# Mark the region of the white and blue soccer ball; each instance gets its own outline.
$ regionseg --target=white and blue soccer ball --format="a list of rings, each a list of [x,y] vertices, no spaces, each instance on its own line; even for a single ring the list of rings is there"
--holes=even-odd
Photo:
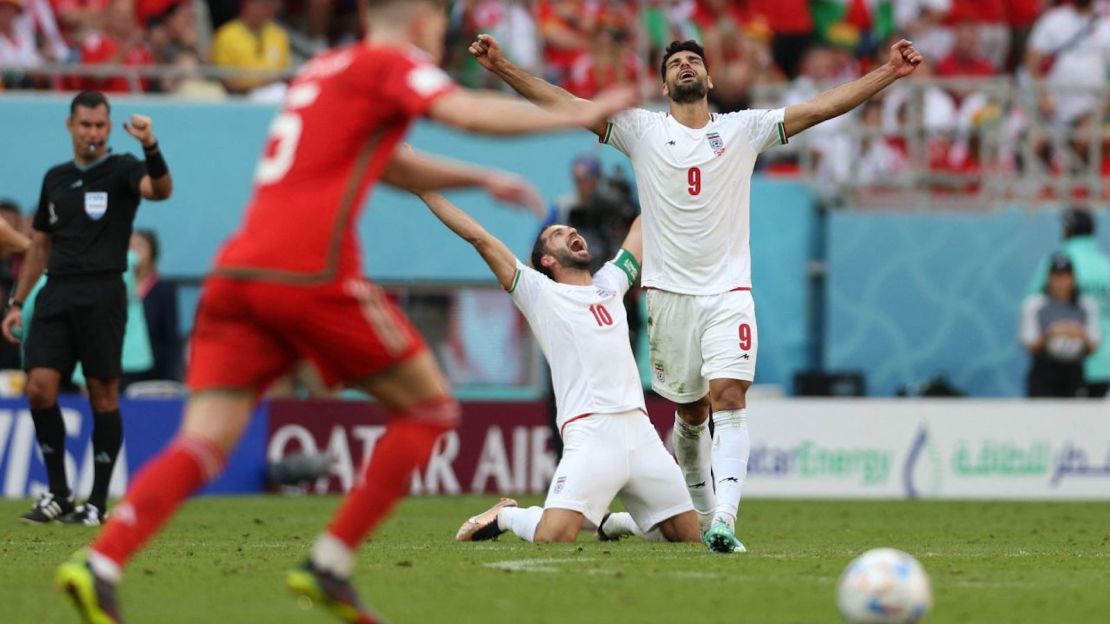
[[[867,551],[851,562],[841,576],[838,586],[838,608],[845,621],[851,624],[909,624],[921,621],[932,605],[932,590],[928,576],[919,562],[907,553],[891,548],[881,548]]]

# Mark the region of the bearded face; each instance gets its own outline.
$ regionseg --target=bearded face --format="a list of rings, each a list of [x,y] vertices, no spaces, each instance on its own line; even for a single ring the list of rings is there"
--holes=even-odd
[[[546,253],[552,256],[561,267],[578,270],[590,270],[591,257],[586,240],[573,228],[565,226],[553,226],[546,240]]]
[[[689,51],[682,51],[673,55],[667,60],[665,85],[667,93],[671,100],[677,103],[687,103],[699,101],[705,98],[711,85],[703,59],[696,53]]]

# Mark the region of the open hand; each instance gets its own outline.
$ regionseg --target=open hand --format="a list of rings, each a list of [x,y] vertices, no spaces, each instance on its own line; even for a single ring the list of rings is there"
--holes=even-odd
[[[153,125],[150,117],[142,115],[134,114],[130,118],[130,123],[125,121],[123,124],[124,129],[133,137],[140,141],[144,147],[150,147],[154,145],[155,141],[152,130]]]
[[[921,63],[925,60],[923,55],[915,49],[910,41],[903,39],[894,44],[891,48],[891,54],[888,64],[895,72],[899,79],[912,74]]]
[[[492,196],[502,202],[529,209],[537,218],[542,220],[546,216],[547,210],[542,199],[536,189],[529,183],[523,179],[516,176],[504,174],[495,174],[488,177],[484,185],[487,192]]]

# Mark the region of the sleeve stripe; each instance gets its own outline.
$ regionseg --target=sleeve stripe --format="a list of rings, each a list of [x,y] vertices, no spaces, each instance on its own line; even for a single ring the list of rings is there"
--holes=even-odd
[[[776,125],[776,129],[778,133],[779,140],[781,145],[785,145],[788,144],[788,138],[786,134],[784,122],[780,122]]]
[[[519,282],[522,272],[519,268],[518,268],[514,276],[513,281],[511,286],[507,291],[510,295],[514,292]]]
[[[612,262],[619,269],[624,273],[628,280],[630,288],[634,283],[640,271],[640,266],[634,255],[627,250],[622,248]]]
[[[608,122],[607,125],[606,130],[603,136],[598,139],[600,143],[608,144],[612,134],[613,126],[613,122]]]

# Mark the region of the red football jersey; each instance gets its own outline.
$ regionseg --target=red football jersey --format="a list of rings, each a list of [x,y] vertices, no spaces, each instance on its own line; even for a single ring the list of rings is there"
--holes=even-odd
[[[264,152],[256,168],[254,195],[247,209],[243,225],[217,256],[217,273],[236,277],[304,283],[319,283],[362,274],[361,259],[354,228],[372,184],[378,180],[413,120],[425,114],[432,102],[455,87],[449,77],[416,48],[375,47],[360,45],[325,53],[306,64],[290,85],[281,110],[272,122]]]

